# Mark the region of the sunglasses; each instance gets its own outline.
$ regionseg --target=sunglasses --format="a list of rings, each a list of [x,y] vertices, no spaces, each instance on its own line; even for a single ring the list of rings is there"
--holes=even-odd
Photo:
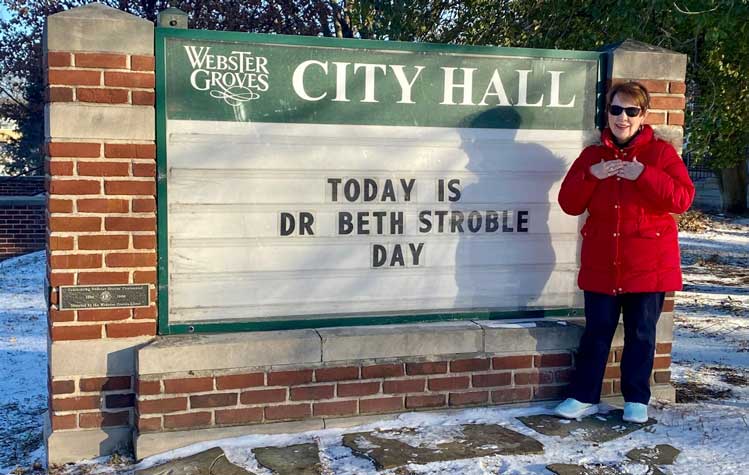
[[[614,116],[618,116],[624,111],[628,117],[635,117],[640,114],[641,108],[637,107],[622,107],[618,105],[610,105],[609,108],[609,114]]]

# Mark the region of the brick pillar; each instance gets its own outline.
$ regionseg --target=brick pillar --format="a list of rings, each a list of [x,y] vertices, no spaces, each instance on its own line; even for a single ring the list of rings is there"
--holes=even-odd
[[[49,359],[49,409],[45,433],[49,463],[61,463],[104,454],[131,446],[134,411],[134,349],[152,338],[156,331],[156,164],[154,90],[154,48],[153,23],[99,4],[93,4],[48,16],[44,36],[45,73],[47,88],[45,109],[46,165],[48,199],[47,220]],[[64,311],[58,309],[58,287],[64,285],[124,284],[147,283],[151,288],[150,308]]]
[[[626,40],[608,51],[608,85],[629,81],[638,81],[648,88],[651,95],[651,102],[647,122],[652,125],[657,135],[671,142],[681,156],[682,151],[685,99],[686,55],[632,40]],[[657,339],[656,362],[651,382],[654,386],[653,398],[675,400],[674,390],[670,383],[671,344],[673,339],[673,324],[674,292],[667,294],[666,300],[659,324]]]

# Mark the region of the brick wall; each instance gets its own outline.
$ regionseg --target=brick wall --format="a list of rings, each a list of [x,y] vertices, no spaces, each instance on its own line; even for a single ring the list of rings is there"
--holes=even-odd
[[[564,394],[572,372],[574,354],[568,352],[542,353],[487,356],[429,361],[401,359],[365,364],[359,362],[338,366],[297,367],[287,370],[276,368],[253,368],[185,374],[148,375],[137,381],[137,429],[141,433],[278,422],[283,421],[402,412],[408,410],[433,409],[560,399]],[[620,394],[619,370],[622,348],[616,348],[611,351],[602,392],[603,397]],[[652,378],[653,384],[669,383],[671,346],[669,342],[658,346]]]
[[[0,196],[32,196],[44,193],[44,182],[45,180],[44,176],[0,176]]]
[[[0,260],[44,249],[46,240],[45,201],[23,199],[26,197],[19,197],[19,199],[9,200],[0,200]]]
[[[46,153],[48,204],[47,217],[49,298],[49,336],[52,347],[49,386],[51,432],[129,426],[133,425],[134,397],[133,371],[126,365],[111,364],[112,353],[99,351],[98,357],[108,361],[86,362],[86,348],[107,348],[106,341],[156,335],[156,146],[154,141],[153,120],[144,126],[142,117],[153,117],[155,75],[152,43],[140,32],[133,40],[108,36],[108,30],[113,27],[120,35],[131,27],[152,33],[152,23],[100,5],[91,5],[49,18],[45,61],[46,95],[48,119]],[[151,284],[151,307],[61,311],[58,307],[58,286],[65,285]],[[69,431],[60,442],[48,442],[51,461],[65,461],[71,446],[93,444],[87,439],[70,439]],[[63,343],[79,342],[80,370],[58,370],[55,358],[70,359],[62,354],[77,349]],[[78,43],[64,32],[70,28],[85,31]],[[151,54],[124,53],[142,43]],[[107,453],[108,448],[94,446],[85,448],[92,453]],[[121,52],[111,52],[112,42],[122,41]],[[84,346],[95,339],[100,346]],[[112,446],[122,442],[112,435]],[[98,44],[111,51],[96,51]],[[102,368],[91,375],[90,367]]]

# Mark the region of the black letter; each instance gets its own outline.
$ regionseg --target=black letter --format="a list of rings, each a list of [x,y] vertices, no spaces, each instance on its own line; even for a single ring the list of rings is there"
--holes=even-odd
[[[419,233],[426,233],[430,232],[432,227],[431,220],[431,211],[426,210],[419,212],[419,220],[422,225],[419,229]]]
[[[467,223],[469,231],[475,233],[481,230],[482,222],[482,216],[480,212],[473,210],[469,215]]]
[[[314,222],[314,217],[312,213],[306,212],[300,212],[300,235],[308,234],[311,235],[315,235],[311,227]]]
[[[503,210],[502,213],[502,232],[511,232],[514,230],[509,224],[509,215],[508,217],[509,212],[507,210]]]
[[[448,188],[452,195],[448,199],[452,202],[456,202],[460,200],[461,196],[460,183],[460,179],[452,179],[448,181]]]
[[[286,236],[290,235],[294,232],[295,226],[295,219],[293,215],[286,212],[281,212],[281,228],[280,232],[281,236]]]
[[[366,178],[364,180],[364,191],[363,198],[365,202],[370,201],[374,201],[377,195],[378,189],[377,183],[374,179]]]
[[[404,215],[402,211],[400,212],[391,212],[391,230],[390,234],[403,234],[403,217]]]
[[[383,218],[388,214],[384,211],[376,211],[371,214],[377,219],[377,234],[383,234]]]
[[[517,232],[528,232],[528,226],[527,228],[528,220],[528,211],[517,211]]]
[[[332,185],[331,188],[331,201],[335,202],[337,201],[338,187],[342,180],[338,178],[329,178],[328,177],[327,182]]]
[[[446,216],[449,212],[444,210],[434,211],[435,216],[438,218],[438,227],[437,231],[440,233],[444,232],[444,220]]]
[[[338,235],[345,235],[349,234],[353,231],[352,218],[352,214],[349,212],[339,212],[338,229]]]
[[[390,264],[391,268],[397,263],[402,267],[406,265],[403,256],[402,250],[400,244],[395,244],[394,246],[393,253]]]
[[[452,211],[451,220],[451,232],[456,232],[456,228],[458,232],[464,232],[462,225],[464,219],[464,215],[462,211]]]
[[[409,247],[411,251],[413,265],[416,266],[420,265],[420,256],[423,249],[424,243],[418,243],[418,246],[415,247],[413,243],[409,243]]]
[[[486,232],[495,232],[499,229],[498,216],[498,212],[493,210],[488,210],[486,213]]]
[[[357,234],[361,235],[365,235],[369,234],[369,230],[364,228],[369,224],[368,217],[369,212],[357,212]]]
[[[360,185],[356,179],[349,179],[346,183],[344,187],[344,194],[346,198],[349,202],[353,202],[357,201],[360,193]]]
[[[381,267],[386,261],[387,256],[386,249],[384,246],[377,244],[372,245],[373,267]]]
[[[415,184],[415,179],[410,179],[408,182],[404,179],[400,179],[401,184],[403,188],[405,194],[404,201],[410,201],[410,197],[411,193]]]
[[[438,179],[437,194],[437,201],[439,202],[443,202],[444,200],[444,179]]]
[[[395,202],[397,201],[392,182],[389,178],[385,182],[383,189],[383,193],[381,199],[384,203],[389,196],[390,201]]]

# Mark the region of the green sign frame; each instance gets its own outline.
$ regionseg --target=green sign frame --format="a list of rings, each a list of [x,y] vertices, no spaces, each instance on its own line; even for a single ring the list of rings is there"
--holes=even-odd
[[[168,71],[167,44],[168,40],[179,40],[284,45],[299,47],[340,48],[372,52],[401,51],[445,54],[558,59],[596,61],[597,67],[595,126],[599,128],[603,127],[605,76],[607,68],[605,52],[597,52],[493,47],[487,46],[462,46],[439,44],[328,38],[179,29],[157,27],[155,31],[156,83],[157,200],[158,296],[158,333],[162,335],[211,332],[264,331],[345,326],[353,326],[462,320],[558,317],[583,315],[583,308],[510,308],[499,311],[479,311],[447,313],[420,313],[405,315],[394,315],[308,316],[301,319],[281,319],[273,321],[233,321],[189,324],[169,322],[168,265],[168,206],[167,165],[168,157],[166,132],[167,128]]]

